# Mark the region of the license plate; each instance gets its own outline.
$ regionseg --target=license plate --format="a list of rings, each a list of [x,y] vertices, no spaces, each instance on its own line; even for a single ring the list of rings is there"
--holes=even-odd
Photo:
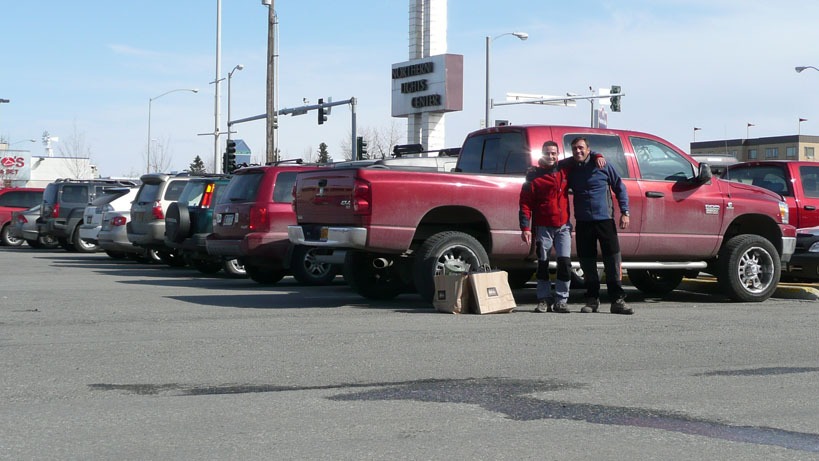
[[[227,214],[223,214],[222,219],[222,224],[226,226],[229,226],[233,224],[235,219],[235,215],[234,213],[231,213]]]
[[[88,224],[92,224],[92,222],[93,218],[91,216],[87,216],[89,217],[86,217],[86,223]]]
[[[320,231],[320,239],[326,241],[328,238],[329,228],[327,227],[322,227]]]

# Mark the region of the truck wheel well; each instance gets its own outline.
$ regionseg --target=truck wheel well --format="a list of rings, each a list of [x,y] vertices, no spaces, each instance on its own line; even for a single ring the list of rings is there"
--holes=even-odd
[[[771,242],[779,254],[782,255],[782,239],[781,232],[778,225],[768,216],[760,215],[745,215],[734,220],[728,228],[723,238],[722,247],[735,236],[743,234],[753,234],[758,235]]]
[[[491,253],[491,241],[488,223],[483,215],[473,208],[458,206],[444,206],[428,211],[418,224],[413,240],[413,246],[416,247],[424,242],[431,236],[444,231],[458,231],[468,234],[478,240],[488,253]]]

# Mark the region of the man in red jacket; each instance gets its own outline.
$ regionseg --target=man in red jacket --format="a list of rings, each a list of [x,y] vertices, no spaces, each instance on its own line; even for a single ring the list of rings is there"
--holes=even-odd
[[[571,270],[571,227],[569,223],[569,209],[567,179],[568,169],[560,166],[558,162],[558,144],[553,141],[548,141],[543,144],[541,157],[536,168],[528,173],[521,190],[519,216],[522,240],[530,247],[534,236],[536,254],[538,259],[537,274],[537,292],[538,304],[534,311],[569,313],[567,304],[569,293]],[[553,246],[557,257],[557,279],[554,293],[552,293],[549,271],[549,256]]]

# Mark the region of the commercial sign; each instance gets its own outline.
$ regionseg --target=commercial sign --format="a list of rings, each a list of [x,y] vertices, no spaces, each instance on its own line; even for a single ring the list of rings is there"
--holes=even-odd
[[[31,155],[29,151],[2,150],[0,153],[0,180],[9,181],[28,181],[31,177]]]
[[[392,84],[392,117],[406,116],[426,112],[443,112],[460,111],[463,107],[463,55],[445,54],[421,59],[392,64],[391,80]]]

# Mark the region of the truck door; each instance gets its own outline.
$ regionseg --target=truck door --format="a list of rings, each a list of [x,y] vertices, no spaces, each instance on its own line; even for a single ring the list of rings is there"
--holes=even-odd
[[[792,221],[799,223],[799,227],[805,228],[810,227],[819,226],[819,164],[814,165],[800,165],[798,169],[799,178],[803,189],[803,195],[797,204],[796,211],[800,216],[790,218]],[[793,185],[798,188],[798,183]]]
[[[630,140],[639,170],[639,189],[644,201],[639,251],[642,257],[667,257],[685,254],[687,258],[712,256],[719,241],[721,225],[725,211],[723,198],[719,187],[716,183],[698,184],[694,181],[697,171],[691,162],[672,147],[654,139],[631,136]]]

